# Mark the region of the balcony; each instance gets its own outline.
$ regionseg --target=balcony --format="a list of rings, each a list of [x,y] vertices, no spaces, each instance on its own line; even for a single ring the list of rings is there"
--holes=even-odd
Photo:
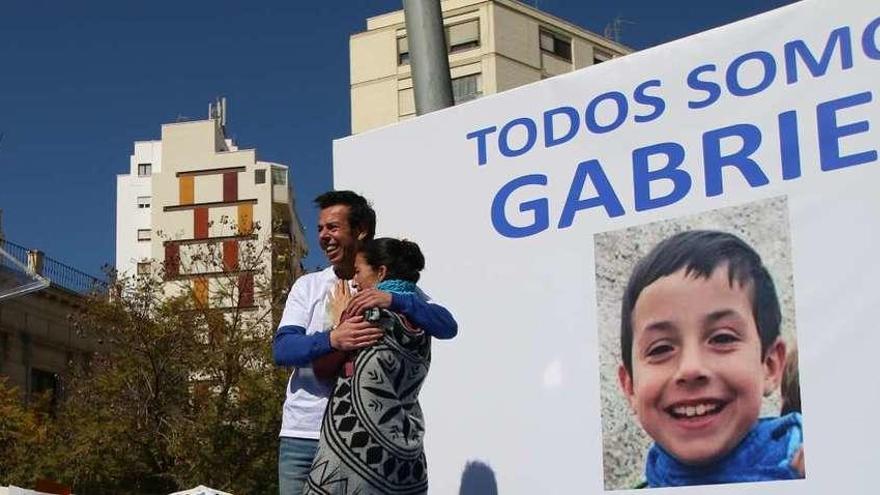
[[[27,266],[29,270],[48,279],[53,286],[78,294],[83,295],[95,292],[105,292],[108,287],[107,282],[71,267],[51,258],[36,250],[30,250],[24,247],[6,240],[0,240],[0,247],[21,265]],[[0,271],[9,272],[16,274],[21,272],[21,268],[4,257],[0,256]]]

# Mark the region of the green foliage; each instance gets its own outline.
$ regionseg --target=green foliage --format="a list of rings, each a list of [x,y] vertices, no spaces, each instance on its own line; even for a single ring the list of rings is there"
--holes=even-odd
[[[110,289],[110,297],[95,297],[73,321],[80,332],[103,343],[99,352],[65,376],[65,394],[53,421],[17,406],[0,384],[0,449],[15,454],[0,461],[0,475],[11,482],[32,487],[35,479],[50,478],[73,487],[74,493],[103,494],[165,494],[202,484],[236,494],[277,492],[277,460],[278,434],[286,373],[271,362],[271,342],[278,303],[245,308],[235,303],[238,295],[235,276],[220,281],[229,284],[212,287],[212,299],[230,301],[233,305],[214,310],[199,303],[185,282],[174,288],[157,277],[119,278]]]
[[[45,463],[40,454],[47,450],[50,433],[48,410],[48,396],[41,398],[29,405],[23,403],[18,389],[8,384],[8,377],[0,376],[0,486],[21,480],[28,483],[36,482],[35,475]]]

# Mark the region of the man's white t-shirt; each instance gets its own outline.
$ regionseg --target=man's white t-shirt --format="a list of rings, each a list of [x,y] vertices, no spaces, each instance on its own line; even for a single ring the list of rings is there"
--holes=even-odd
[[[289,378],[283,410],[282,426],[280,436],[285,437],[318,439],[324,413],[333,385],[316,379],[310,361],[331,351],[329,336],[326,332],[332,323],[326,311],[335,285],[339,280],[331,266],[320,272],[305,275],[296,280],[288,296],[274,345],[276,363],[298,365]],[[418,289],[416,294],[392,294],[390,309],[407,315],[410,321],[433,337],[444,339],[453,338],[457,332],[457,323],[448,310],[434,303],[430,303],[430,298]]]
[[[329,396],[332,391],[332,384],[322,382],[315,377],[311,366],[295,367],[289,379],[283,409],[283,415],[280,436],[287,437],[318,439],[322,420]],[[288,297],[279,327],[296,326],[304,328],[307,335],[327,331],[331,325],[327,311],[328,302],[335,284],[339,280],[331,266],[319,272],[304,275],[295,282]]]

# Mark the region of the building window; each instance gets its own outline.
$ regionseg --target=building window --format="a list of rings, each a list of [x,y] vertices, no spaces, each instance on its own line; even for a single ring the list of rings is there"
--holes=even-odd
[[[150,262],[138,262],[137,265],[137,275],[149,275],[151,270],[150,269]]]
[[[254,171],[255,184],[264,184],[266,181],[266,170],[264,169],[258,169]]]
[[[138,229],[137,232],[137,237],[138,241],[149,241],[151,237],[151,229]]]
[[[31,386],[31,397],[42,394],[48,394],[50,411],[55,412],[61,391],[61,384],[58,374],[48,371],[35,368],[31,368],[30,378]]]
[[[139,164],[138,165],[138,176],[141,177],[146,177],[151,176],[151,163],[141,163]]]
[[[469,101],[477,98],[481,95],[480,84],[480,73],[452,79],[452,88],[454,103],[457,104]]]
[[[480,73],[454,78],[451,81],[453,98],[454,104],[458,104],[473,100],[482,96],[481,77]],[[415,114],[414,92],[412,88],[406,88],[398,91],[398,116],[402,117]]]
[[[606,61],[610,60],[613,56],[609,53],[596,48],[594,48],[593,64],[597,64]]]
[[[4,332],[0,332],[0,362],[8,362],[10,351],[9,334]]]
[[[445,32],[447,43],[447,52],[451,54],[469,50],[480,46],[479,18],[468,21],[448,26],[445,28]],[[397,37],[398,65],[406,65],[410,63],[410,56],[407,36]]]
[[[408,38],[404,37],[397,38],[398,65],[407,65],[410,61],[408,45]]]
[[[555,33],[549,31],[541,30],[540,33],[540,47],[542,51],[556,56],[570,62],[572,58],[571,49],[571,43],[570,39],[565,38]]]
[[[137,205],[139,209],[143,209],[150,208],[151,204],[151,197],[149,196],[139,196],[137,199]]]
[[[272,171],[272,185],[286,185],[287,181],[287,170],[279,168],[272,168],[271,173]]]
[[[446,36],[448,44],[448,49],[449,53],[455,53],[472,49],[480,46],[479,25],[479,20],[475,19],[470,21],[449,26],[446,29]]]

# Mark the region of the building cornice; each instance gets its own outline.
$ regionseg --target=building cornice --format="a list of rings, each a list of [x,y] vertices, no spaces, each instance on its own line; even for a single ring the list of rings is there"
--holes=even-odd
[[[163,211],[167,212],[172,211],[178,211],[193,210],[199,208],[211,208],[227,206],[232,206],[244,204],[258,204],[258,199],[239,199],[241,200],[197,203],[167,206],[163,207]]]

